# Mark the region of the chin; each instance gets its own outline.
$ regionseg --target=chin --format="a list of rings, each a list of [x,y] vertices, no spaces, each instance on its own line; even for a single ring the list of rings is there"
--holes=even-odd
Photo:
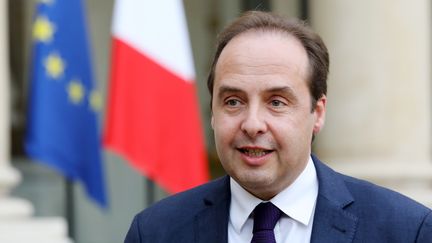
[[[268,185],[258,184],[257,183],[255,184],[250,185],[250,187],[244,187],[248,192],[252,194],[256,197],[261,199],[267,201],[274,197],[278,192],[279,191],[269,190],[270,188],[274,188],[270,185]]]
[[[274,179],[270,176],[266,175],[257,175],[257,173],[254,173],[246,175],[241,175],[236,178],[237,182],[245,188],[248,188],[248,190],[259,191],[266,189],[271,188],[273,183],[274,183]]]

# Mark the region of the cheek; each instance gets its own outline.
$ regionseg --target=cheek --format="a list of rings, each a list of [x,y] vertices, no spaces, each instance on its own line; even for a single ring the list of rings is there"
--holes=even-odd
[[[232,143],[235,139],[235,137],[239,134],[240,130],[239,122],[235,119],[224,117],[222,117],[214,116],[212,120],[212,125],[214,133],[215,142],[220,144],[218,145],[222,146],[226,146],[232,144]]]
[[[237,128],[239,121],[240,120],[236,117],[228,115],[223,113],[221,113],[213,115],[211,121],[213,129],[217,130],[220,132],[224,132],[224,130],[228,130],[226,129],[232,130]]]
[[[309,143],[313,132],[313,123],[310,117],[304,117],[301,119],[285,119],[278,122],[272,122],[269,126],[276,141],[280,146],[285,148],[287,147],[293,149],[299,145],[305,143]]]
[[[220,139],[225,137],[230,133],[226,131],[228,130],[231,130],[230,126],[231,122],[227,121],[227,120],[217,116],[213,116],[211,120],[213,131],[214,129],[214,134],[216,139]]]

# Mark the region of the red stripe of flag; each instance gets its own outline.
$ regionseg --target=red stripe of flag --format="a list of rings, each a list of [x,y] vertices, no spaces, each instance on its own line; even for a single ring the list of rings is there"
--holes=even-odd
[[[209,177],[207,159],[199,115],[194,82],[184,80],[155,62],[143,53],[114,37],[112,53],[112,68],[107,115],[104,136],[104,143],[106,147],[124,156],[131,164],[135,168],[170,192],[175,193],[206,182]]]

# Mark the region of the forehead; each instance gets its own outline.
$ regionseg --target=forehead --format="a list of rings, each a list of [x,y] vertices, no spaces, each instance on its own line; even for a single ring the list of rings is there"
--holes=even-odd
[[[216,65],[215,74],[216,81],[219,75],[232,71],[237,71],[248,72],[257,75],[268,73],[272,73],[273,69],[284,70],[305,78],[307,76],[308,64],[308,59],[307,54],[303,46],[299,40],[293,36],[279,31],[262,30],[252,30],[238,35],[231,40],[225,47],[222,52]],[[232,70],[234,69],[242,69],[240,70]]]
[[[254,30],[242,33],[232,39],[223,50],[216,65],[215,72],[215,84],[220,80],[234,75],[241,76],[253,76],[254,79],[261,76],[266,79],[266,75],[272,76],[278,74],[305,81],[308,73],[308,59],[306,51],[300,41],[292,35],[280,31],[262,30]]]

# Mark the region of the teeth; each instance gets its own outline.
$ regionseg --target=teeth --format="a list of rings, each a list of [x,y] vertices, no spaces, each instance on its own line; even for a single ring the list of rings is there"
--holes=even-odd
[[[258,149],[245,149],[244,152],[246,155],[253,157],[258,157],[263,156],[268,153],[267,152],[266,150]]]

